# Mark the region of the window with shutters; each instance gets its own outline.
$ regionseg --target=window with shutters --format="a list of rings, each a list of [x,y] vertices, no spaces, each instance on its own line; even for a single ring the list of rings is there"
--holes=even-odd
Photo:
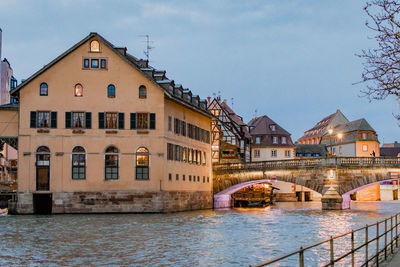
[[[49,128],[50,126],[50,112],[48,111],[38,111],[37,114],[37,128]]]
[[[72,128],[79,128],[77,129],[85,128],[85,113],[83,112],[72,112]]]
[[[149,153],[148,149],[144,147],[141,147],[137,149],[136,154],[136,179],[139,180],[148,180],[149,178]]]
[[[106,149],[105,154],[105,180],[117,180],[119,177],[119,151],[116,147],[112,146],[111,146]]]
[[[72,153],[72,179],[75,180],[81,180],[86,179],[86,157],[85,150],[82,146],[77,146],[73,148]]]
[[[105,128],[108,129],[117,129],[118,127],[118,113],[114,112],[106,112],[105,115]]]

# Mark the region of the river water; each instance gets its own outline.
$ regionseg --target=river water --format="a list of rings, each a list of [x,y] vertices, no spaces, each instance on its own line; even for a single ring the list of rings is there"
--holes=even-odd
[[[61,265],[150,266],[246,266],[263,262],[298,249],[301,245],[306,246],[361,226],[378,221],[400,211],[400,202],[358,202],[352,204],[351,210],[341,211],[321,211],[321,203],[278,203],[271,207],[259,208],[196,211],[167,214],[111,214],[89,215],[50,215],[0,216],[0,266],[7,266],[57,266]],[[313,260],[306,265],[315,266],[322,264],[314,255],[305,255]],[[287,262],[278,266],[292,266],[298,261],[295,257],[292,262]],[[361,254],[355,259],[362,260]]]

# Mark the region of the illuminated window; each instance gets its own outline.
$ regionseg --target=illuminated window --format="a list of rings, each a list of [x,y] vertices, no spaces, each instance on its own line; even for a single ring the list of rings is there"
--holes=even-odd
[[[364,152],[368,151],[368,145],[364,145],[363,144],[362,149]]]
[[[137,113],[137,129],[146,129],[150,128],[148,126],[148,113]]]
[[[85,150],[82,146],[77,146],[73,148],[72,153],[72,179],[77,180],[81,180],[86,178],[86,157]]]
[[[137,149],[136,154],[136,179],[139,180],[148,180],[149,178],[149,153],[148,149],[144,147],[141,147]]]
[[[77,97],[79,97],[83,96],[83,88],[81,84],[76,84],[75,87],[74,91],[74,95]]]
[[[106,149],[105,154],[105,180],[117,180],[119,175],[119,170],[118,172],[119,164],[119,152],[117,148],[113,146],[111,146]]]
[[[142,85],[142,86],[139,87],[139,97],[140,99],[144,99],[147,98],[147,91],[146,87]]]
[[[47,83],[42,83],[40,86],[40,95],[43,96],[47,96],[48,94],[48,87]]]
[[[117,129],[118,127],[118,113],[114,112],[106,112],[106,129]]]
[[[115,98],[115,86],[111,84],[110,84],[107,89],[107,94],[109,98]]]
[[[90,44],[90,51],[93,52],[100,52],[100,46],[98,41],[97,40],[93,40]]]

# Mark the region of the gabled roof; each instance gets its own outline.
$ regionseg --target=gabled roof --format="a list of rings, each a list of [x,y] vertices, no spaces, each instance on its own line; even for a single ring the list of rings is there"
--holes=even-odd
[[[116,47],[96,32],[92,32],[76,44],[49,63],[35,73],[10,92],[11,95],[15,95],[29,83],[38,76],[47,70],[81,46],[93,38],[95,38],[102,42],[110,49],[117,54],[120,58],[126,62],[132,67],[143,74],[145,76],[159,88],[164,91],[165,97],[171,100],[187,107],[211,118],[212,116],[207,109],[207,104],[206,100],[198,101],[192,101],[192,98],[188,99],[183,99],[182,88],[175,90],[175,84],[173,80],[169,80],[165,75],[165,71],[159,71],[148,65],[148,60],[139,59],[125,52],[128,50],[124,47]],[[163,72],[162,76],[158,75]]]
[[[263,115],[264,116],[257,117],[252,119],[248,124],[251,129],[250,132],[251,135],[290,135],[290,133],[288,132],[283,128],[267,116]],[[275,131],[272,131],[270,125],[275,125]]]

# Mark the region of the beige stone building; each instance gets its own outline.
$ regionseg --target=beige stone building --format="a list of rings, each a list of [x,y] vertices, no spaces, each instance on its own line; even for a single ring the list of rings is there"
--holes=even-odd
[[[208,208],[212,208],[212,191],[210,130],[211,116],[207,109],[207,102],[167,78],[164,71],[155,70],[146,60],[138,59],[127,53],[127,49],[116,47],[95,32],[89,35],[38,71],[10,93],[19,99],[19,109],[0,112],[1,123],[9,120],[8,135],[18,137],[18,201],[11,204],[11,211],[18,213],[141,212],[165,212]],[[19,115],[12,121],[13,112]]]

